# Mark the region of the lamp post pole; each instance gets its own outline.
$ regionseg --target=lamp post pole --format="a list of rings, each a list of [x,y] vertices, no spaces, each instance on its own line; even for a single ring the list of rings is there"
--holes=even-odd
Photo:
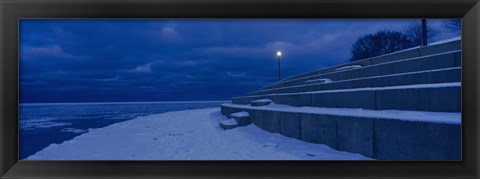
[[[421,31],[422,35],[422,46],[426,46],[428,45],[427,38],[428,40],[427,35],[428,37],[427,32],[428,34],[427,28],[427,24],[426,19],[422,19],[422,33]]]
[[[280,81],[281,77],[280,78],[281,73],[280,68],[280,63],[281,55],[282,55],[281,51],[278,51],[277,54],[278,68],[278,81]]]

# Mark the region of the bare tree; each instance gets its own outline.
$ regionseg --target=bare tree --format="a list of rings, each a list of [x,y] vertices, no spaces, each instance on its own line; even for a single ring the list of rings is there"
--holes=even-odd
[[[446,21],[444,25],[445,28],[451,32],[453,32],[457,34],[457,35],[461,35],[461,19],[453,19]]]
[[[414,43],[414,46],[419,46],[423,44],[423,38],[422,27],[422,23],[420,22],[415,22],[407,26],[407,27],[404,31],[405,35]],[[430,42],[434,40],[436,36],[438,36],[440,32],[436,29],[432,28],[427,25],[426,28],[427,37],[427,41]]]
[[[414,43],[404,34],[400,32],[383,30],[378,32],[374,34],[365,35],[361,37],[353,44],[352,43],[351,52],[352,54],[351,61],[361,60],[362,59],[381,55],[386,54],[408,48],[413,47]]]

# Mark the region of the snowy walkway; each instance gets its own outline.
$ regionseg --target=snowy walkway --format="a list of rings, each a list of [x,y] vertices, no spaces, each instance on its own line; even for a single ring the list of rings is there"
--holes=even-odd
[[[314,144],[283,136],[279,134],[270,133],[262,130],[253,125],[227,130],[221,129],[218,125],[218,121],[227,119],[219,113],[219,108],[201,109],[171,112],[137,118],[98,129],[94,129],[71,140],[60,144],[53,144],[27,158],[26,160],[173,160],[275,160],[363,160],[370,159],[358,154],[338,151],[322,144]]]

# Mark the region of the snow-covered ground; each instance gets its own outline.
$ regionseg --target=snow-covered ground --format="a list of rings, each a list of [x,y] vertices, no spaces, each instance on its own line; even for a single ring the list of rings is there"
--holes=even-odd
[[[227,130],[222,130],[217,122],[228,119],[221,115],[218,107],[192,110],[178,111],[152,115],[114,124],[103,128],[95,129],[60,144],[52,144],[44,149],[29,157],[25,160],[371,160],[363,155],[334,150],[326,145],[309,143],[275,133],[270,133],[262,130],[253,125]]]

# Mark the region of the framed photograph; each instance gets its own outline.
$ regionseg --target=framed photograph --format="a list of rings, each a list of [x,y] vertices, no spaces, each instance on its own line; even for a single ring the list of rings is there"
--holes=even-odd
[[[51,177],[221,177],[369,177],[447,177],[478,177],[478,58],[480,5],[475,1],[429,1],[425,2],[401,1],[297,1],[266,1],[95,1],[4,1],[1,5],[1,110],[1,175],[6,178]]]

